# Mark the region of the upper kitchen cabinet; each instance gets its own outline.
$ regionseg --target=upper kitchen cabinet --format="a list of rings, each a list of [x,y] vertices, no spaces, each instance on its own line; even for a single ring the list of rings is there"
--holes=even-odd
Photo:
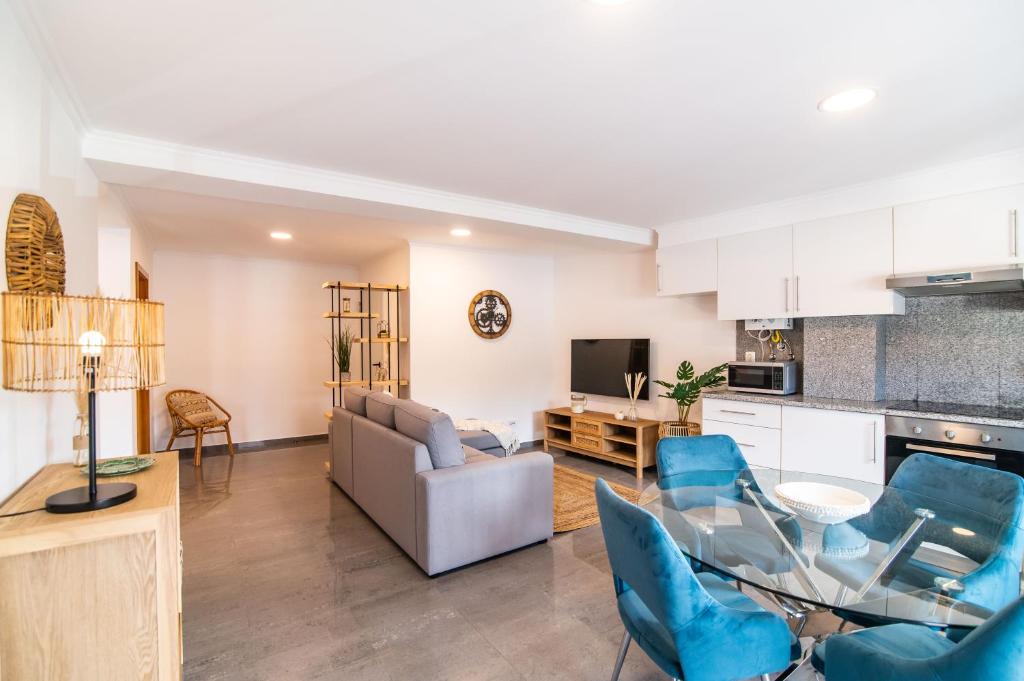
[[[957,271],[972,267],[997,266],[1020,262],[1024,253],[1019,224],[1024,208],[1024,184],[897,206],[894,210],[894,261],[896,274]]]
[[[793,226],[793,302],[791,316],[808,317],[851,315],[904,314],[905,305],[903,297],[886,289],[885,279],[893,275],[892,209],[877,210],[800,223]]]
[[[792,295],[793,261],[793,231],[790,225],[720,238],[718,242],[718,319],[726,320],[784,317],[794,316]]]
[[[718,266],[717,257],[717,239],[707,239],[657,249],[656,256],[657,268],[657,293],[661,296],[669,296],[708,293],[717,291]]]

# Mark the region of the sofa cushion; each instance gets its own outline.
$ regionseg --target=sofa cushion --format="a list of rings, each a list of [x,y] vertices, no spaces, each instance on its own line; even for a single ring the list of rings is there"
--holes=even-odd
[[[343,389],[343,399],[344,407],[349,411],[362,416],[366,416],[366,399],[370,391],[362,387],[351,386]]]
[[[381,392],[375,392],[365,396],[365,404],[366,416],[373,421],[391,429],[395,429],[395,407],[399,401],[389,393]]]
[[[433,467],[439,469],[465,464],[465,454],[452,420],[447,414],[410,400],[399,400],[394,410],[395,428],[401,433],[426,445]]]

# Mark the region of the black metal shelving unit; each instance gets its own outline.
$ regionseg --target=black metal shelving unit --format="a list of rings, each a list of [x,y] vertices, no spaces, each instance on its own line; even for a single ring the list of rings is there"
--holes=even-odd
[[[364,282],[328,281],[321,285],[330,295],[330,311],[322,314],[331,321],[331,339],[336,338],[349,321],[358,321],[359,334],[353,343],[353,351],[358,347],[358,379],[351,370],[352,380],[341,382],[335,358],[331,356],[331,379],[323,383],[332,390],[332,407],[341,405],[343,388],[356,384],[370,389],[381,388],[390,390],[397,396],[402,397],[402,388],[408,388],[408,380],[402,374],[402,344],[408,343],[408,337],[402,335],[402,323],[403,295],[408,293],[408,286]],[[352,300],[353,308],[347,313],[342,311],[345,292],[358,293],[358,300]],[[387,374],[383,379],[376,376],[382,359],[387,359]],[[380,321],[386,321],[388,336],[380,337],[376,331]],[[374,293],[378,293],[379,309],[374,308]],[[354,354],[349,369],[354,369],[357,363]]]

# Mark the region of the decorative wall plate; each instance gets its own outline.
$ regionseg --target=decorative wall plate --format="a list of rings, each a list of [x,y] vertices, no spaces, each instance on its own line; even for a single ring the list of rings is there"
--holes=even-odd
[[[8,289],[13,292],[26,291],[65,294],[65,255],[61,229],[56,212],[44,198],[24,193],[18,195],[12,204],[7,225],[5,254]]]
[[[505,296],[496,290],[485,290],[476,294],[469,305],[468,313],[469,323],[474,332],[482,338],[491,339],[498,338],[504,334],[510,326],[512,317],[511,307]]]

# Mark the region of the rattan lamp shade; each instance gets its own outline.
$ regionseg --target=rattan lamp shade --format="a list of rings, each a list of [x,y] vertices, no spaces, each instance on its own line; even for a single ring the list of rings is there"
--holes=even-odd
[[[63,391],[86,392],[88,387],[80,338],[88,331],[100,332],[105,341],[100,351],[95,391],[146,389],[164,383],[164,306],[160,302],[22,292],[4,292],[3,296],[3,388],[17,391]]]

